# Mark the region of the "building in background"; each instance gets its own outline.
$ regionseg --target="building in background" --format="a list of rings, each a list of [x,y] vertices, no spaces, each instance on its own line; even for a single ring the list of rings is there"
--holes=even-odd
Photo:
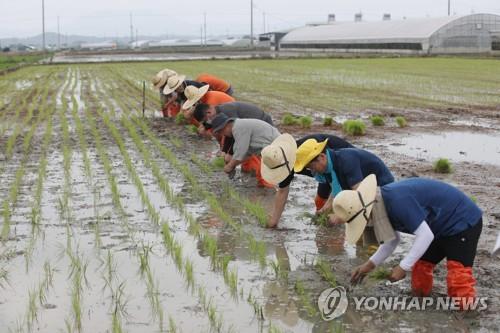
[[[492,14],[476,14],[435,18],[412,19],[402,20],[391,20],[390,15],[385,13],[381,21],[375,22],[363,21],[361,13],[356,13],[354,22],[336,22],[333,14],[329,15],[328,21],[323,24],[314,24],[292,30],[280,40],[280,49],[284,50],[320,52],[346,52],[355,53],[359,52],[380,53],[435,54],[480,53],[488,53],[492,51],[500,51],[500,16]]]

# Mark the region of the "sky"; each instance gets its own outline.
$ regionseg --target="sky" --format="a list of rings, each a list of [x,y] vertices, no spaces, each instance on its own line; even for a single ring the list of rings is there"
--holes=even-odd
[[[61,34],[81,35],[105,37],[130,36],[130,14],[132,13],[133,32],[142,35],[188,35],[199,36],[206,16],[207,35],[250,34],[250,0],[161,0],[45,0],[45,31],[57,32],[58,20]],[[254,0],[254,33],[258,34],[264,31],[273,31],[302,26],[307,23],[326,21],[328,13],[335,13],[337,21],[352,21],[355,13],[362,12],[363,20],[372,21],[381,20],[383,13],[390,13],[393,19],[433,17],[447,16],[448,0],[292,0]],[[42,33],[42,0],[0,0],[0,38],[21,37],[29,37]],[[500,15],[500,0],[451,0],[451,13],[458,15],[474,13],[490,13]]]

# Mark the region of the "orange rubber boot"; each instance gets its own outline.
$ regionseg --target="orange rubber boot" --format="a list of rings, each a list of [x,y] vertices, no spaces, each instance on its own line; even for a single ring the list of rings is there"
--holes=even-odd
[[[258,186],[263,187],[272,188],[275,186],[265,181],[262,177],[260,168],[261,166],[261,160],[259,156],[255,155],[252,155],[245,160],[244,160],[241,166],[243,172],[254,172],[258,182]]]
[[[429,296],[432,290],[433,284],[433,270],[435,265],[427,261],[423,260],[418,260],[415,264],[412,269],[412,281],[411,279],[412,287],[412,291],[415,296],[422,297]]]
[[[466,267],[461,263],[457,261],[449,260],[447,262],[447,278],[448,296],[453,297],[457,297],[461,298],[460,303],[460,310],[468,310],[470,305],[474,303],[476,295],[475,287],[476,281],[473,276],[472,271],[472,267]]]
[[[316,208],[316,211],[320,210],[324,205],[328,199],[325,199],[321,197],[318,195],[317,194],[314,200]]]

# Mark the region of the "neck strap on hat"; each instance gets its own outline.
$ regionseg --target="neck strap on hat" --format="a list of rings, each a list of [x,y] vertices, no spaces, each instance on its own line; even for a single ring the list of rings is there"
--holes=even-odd
[[[289,162],[283,149],[280,145],[279,149],[280,148],[283,155],[284,161],[285,162],[274,167],[271,168],[269,168],[273,170],[281,167],[286,166],[290,174],[291,172],[291,168],[290,170]]]
[[[362,212],[363,214],[363,216],[366,220],[368,223],[369,217],[368,215],[367,217],[367,208],[371,205],[375,203],[376,201],[375,199],[365,205],[364,201],[360,192],[358,191],[356,191],[358,195],[360,201],[362,205],[363,206],[361,210],[360,210],[349,219],[346,223],[349,223],[359,216]]]

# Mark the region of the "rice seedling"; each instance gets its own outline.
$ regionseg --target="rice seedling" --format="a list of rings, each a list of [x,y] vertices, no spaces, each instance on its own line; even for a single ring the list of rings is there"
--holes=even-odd
[[[301,280],[297,280],[295,285],[294,288],[297,293],[299,297],[300,302],[302,306],[310,317],[314,317],[317,313],[317,311],[315,307],[311,304],[309,295],[306,292],[303,284]]]
[[[477,204],[478,200],[477,202],[477,197],[473,195],[471,195],[468,197],[472,200],[471,201]]]
[[[375,115],[377,116],[372,116],[370,119],[373,126],[383,126],[385,125],[385,121],[383,117],[381,116]]]
[[[4,222],[3,222],[1,234],[1,238],[4,242],[8,239],[10,231],[11,219],[11,214],[9,202],[7,200],[3,202],[3,209],[2,213]]]
[[[238,290],[238,274],[236,270],[231,270],[228,275],[228,279],[227,279],[229,284],[230,290],[232,297],[236,299]]]
[[[187,123],[187,121],[182,112],[180,112],[176,115],[175,119],[175,123],[178,125],[188,124]]]
[[[453,169],[452,168],[451,162],[448,159],[444,158],[439,158],[434,164],[434,171],[438,173],[441,173],[446,174],[451,173]]]
[[[322,226],[328,226],[330,225],[329,220],[329,214],[327,213],[315,214],[307,212],[306,212],[302,214],[302,217],[307,218],[311,220],[311,224]]]
[[[286,267],[285,268],[283,264],[280,260],[272,261],[273,260],[269,261],[269,265],[272,269],[274,271],[275,277],[277,280],[281,279],[287,281],[288,279],[288,271]]]
[[[209,174],[213,172],[214,170],[211,165],[203,161],[195,154],[191,154],[191,161],[201,169],[204,173]]]
[[[271,322],[268,330],[268,333],[282,333],[282,330],[275,326],[274,326]]]
[[[327,262],[322,260],[323,259],[318,259],[316,262],[315,267],[316,271],[332,286],[330,287],[336,287],[337,285],[336,278],[334,274],[330,268],[330,266]]]
[[[350,135],[356,136],[360,136],[365,134],[365,125],[363,121],[361,120],[346,120],[343,124],[343,128],[344,132]]]
[[[193,267],[193,264],[191,260],[187,259],[184,262],[184,273],[187,283],[188,289],[194,287]]]
[[[174,320],[170,315],[169,317],[169,332],[174,333],[178,332],[177,331],[177,327]]]
[[[224,157],[218,156],[213,159],[211,163],[214,168],[219,169],[223,169],[225,165]]]
[[[312,124],[313,120],[312,117],[308,116],[303,116],[299,118],[299,123],[302,128],[310,128]]]
[[[0,288],[5,288],[6,285],[10,285],[9,284],[8,272],[5,269],[1,268],[0,269]]]
[[[172,135],[169,136],[169,141],[177,148],[178,148],[182,147],[183,143],[180,139]]]
[[[193,125],[186,125],[186,128],[188,132],[192,134],[196,134],[196,135],[198,134],[198,130],[197,126]]]
[[[297,125],[299,124],[299,120],[296,117],[289,113],[286,113],[283,117],[281,123],[282,125],[287,126],[292,126]]]
[[[394,118],[396,119],[395,120],[398,126],[402,128],[403,128],[407,126],[407,120],[402,116],[398,116]]]
[[[37,295],[36,291],[32,290],[28,290],[28,308],[26,320],[28,331],[32,331],[34,322],[36,321],[37,317],[37,308],[38,310],[36,299],[37,301]]]
[[[387,280],[391,275],[391,271],[381,265],[367,275],[371,278],[371,279],[380,281],[381,280]]]
[[[252,291],[251,290],[247,298],[247,303],[251,305],[252,305],[254,311],[255,317],[256,315],[257,320],[262,321],[266,320],[265,319],[262,305],[260,305],[257,299],[252,293]]]
[[[325,117],[323,120],[323,126],[327,127],[328,126],[332,126],[333,124],[333,118],[331,117]]]

